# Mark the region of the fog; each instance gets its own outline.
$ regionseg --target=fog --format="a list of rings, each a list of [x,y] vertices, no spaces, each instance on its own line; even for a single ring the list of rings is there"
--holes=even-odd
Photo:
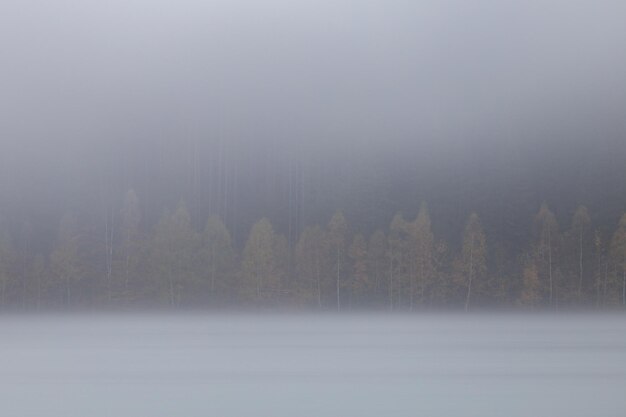
[[[128,0],[4,0],[0,2],[0,401],[4,414],[14,416],[395,416],[617,416],[626,408],[626,163],[626,2],[614,0],[444,1]]]
[[[538,415],[615,417],[624,411],[626,383],[626,323],[622,316],[601,315],[593,316],[453,316],[306,316],[146,315],[124,316],[107,316],[35,318],[0,318],[0,392],[4,413],[13,416],[40,415],[55,416],[169,416],[173,414],[235,416],[245,415],[304,416],[492,416],[533,417]]]
[[[0,268],[2,305],[22,306],[71,304],[72,281],[81,281],[76,291],[83,306],[121,297],[138,300],[128,289],[159,293],[151,282],[160,234],[177,207],[187,234],[200,233],[214,214],[224,225],[239,265],[254,224],[267,217],[277,235],[286,239],[284,282],[297,278],[296,246],[307,228],[328,225],[333,213],[341,212],[347,221],[346,251],[353,237],[362,234],[366,240],[378,229],[387,234],[395,214],[410,222],[427,206],[442,270],[453,270],[461,253],[463,231],[471,214],[476,212],[486,237],[488,271],[517,284],[505,289],[510,306],[519,297],[524,260],[539,248],[536,220],[542,206],[564,238],[558,242],[556,280],[571,281],[558,290],[564,300],[587,292],[587,306],[618,298],[622,280],[617,227],[626,206],[626,82],[626,6],[620,1],[436,1],[153,1],[4,1],[0,6]],[[589,224],[575,254],[573,215],[588,210]],[[132,200],[134,217],[130,219],[126,204]],[[538,265],[540,282],[548,280]],[[56,284],[43,284],[37,274]]]
[[[407,176],[423,178],[423,183],[411,188],[412,199],[440,203],[430,188],[450,193],[450,186],[469,176],[479,183],[486,181],[481,166],[513,186],[536,169],[549,169],[549,174],[566,172],[553,188],[537,191],[536,181],[531,186],[535,205],[554,196],[555,189],[564,194],[563,213],[580,200],[591,206],[600,198],[594,184],[620,185],[624,168],[616,168],[624,155],[626,88],[622,75],[626,72],[626,7],[621,1],[532,1],[528,2],[382,1],[179,1],[5,1],[0,6],[0,48],[2,52],[0,123],[3,211],[10,213],[28,211],[33,218],[91,204],[108,187],[115,196],[134,186],[158,218],[164,205],[173,206],[180,198],[200,200],[197,216],[216,211],[208,201],[222,198],[206,178],[217,177],[218,154],[231,164],[238,177],[237,204],[246,230],[255,218],[274,216],[280,203],[259,204],[257,196],[245,198],[263,181],[274,181],[274,171],[287,172],[290,161],[315,173],[337,170],[344,177],[353,171],[353,165],[378,165],[394,185]],[[580,181],[573,183],[582,168],[593,192],[579,196]],[[194,159],[200,167],[201,185],[191,184],[189,167]],[[390,210],[413,211],[407,202],[394,195]],[[302,222],[315,223],[329,214],[324,205]],[[331,204],[347,209],[348,201],[335,199]],[[618,210],[612,210],[605,221],[614,223]],[[147,184],[156,179],[161,183],[157,189]]]
[[[79,2],[7,1],[2,5],[3,91],[3,129],[6,135],[54,150],[61,145],[129,141],[147,144],[164,137],[210,136],[220,131],[225,135],[256,141],[278,140],[302,144],[312,139],[330,145],[338,139],[350,146],[393,141],[433,145],[442,135],[446,141],[478,140],[495,129],[500,136],[509,128],[515,138],[521,136],[518,129],[566,128],[619,122],[626,91],[621,76],[626,68],[626,31],[622,25],[626,9],[620,1],[586,1],[478,2],[470,5],[459,1],[382,2],[190,1]]]

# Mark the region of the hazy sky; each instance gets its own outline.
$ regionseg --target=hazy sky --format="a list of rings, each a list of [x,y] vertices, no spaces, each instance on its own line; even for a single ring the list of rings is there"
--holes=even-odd
[[[407,184],[418,174],[431,189],[446,181],[459,184],[471,169],[475,178],[502,177],[505,181],[530,175],[551,175],[531,167],[540,163],[573,166],[577,172],[555,169],[574,180],[588,175],[571,149],[595,147],[595,160],[585,150],[586,166],[598,171],[610,157],[618,161],[626,152],[626,3],[620,0],[474,1],[364,1],[346,0],[318,1],[82,0],[2,0],[0,6],[0,195],[16,207],[40,207],[57,200],[63,209],[84,198],[84,190],[102,190],[108,177],[120,177],[121,188],[141,185],[146,191],[140,198],[173,190],[174,200],[196,192],[215,193],[221,185],[197,185],[190,179],[191,171],[176,170],[169,165],[190,166],[196,148],[202,151],[203,178],[221,178],[215,165],[224,151],[238,164],[233,174],[255,205],[264,192],[259,183],[286,182],[266,167],[278,164],[278,158],[263,156],[298,153],[300,159],[335,160],[337,166],[353,163],[342,172],[359,172],[351,167],[374,162],[388,167],[417,166],[421,171],[403,179]],[[593,189],[610,177],[613,187],[620,183],[619,172],[598,173],[586,188]],[[333,176],[332,165],[317,165],[317,169]],[[550,192],[538,190],[536,199],[544,199]],[[486,157],[496,166],[483,168]],[[560,183],[551,188],[566,192]]]
[[[409,141],[464,140],[494,132],[503,140],[507,130],[536,129],[551,123],[561,126],[614,124],[613,128],[624,131],[623,117],[626,101],[626,4],[622,1],[460,1],[191,1],[138,0],[84,1],[3,0],[0,5],[0,95],[2,143],[51,147],[89,142],[140,140],[195,134],[205,136],[219,132],[257,141],[280,137],[292,141],[340,139],[359,144],[396,139]]]

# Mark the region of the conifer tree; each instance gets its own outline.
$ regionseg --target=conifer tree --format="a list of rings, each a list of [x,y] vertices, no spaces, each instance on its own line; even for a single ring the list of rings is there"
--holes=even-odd
[[[373,284],[374,299],[384,301],[385,297],[384,289],[387,287],[385,282],[389,268],[388,267],[389,260],[387,254],[388,251],[387,246],[387,239],[383,231],[379,229],[372,234],[369,240],[367,249],[368,259],[368,268]]]
[[[330,285],[327,261],[328,259],[325,232],[318,226],[306,227],[301,234],[295,249],[296,270],[297,276],[295,292],[297,299],[307,304],[315,304],[318,308],[322,308],[323,302],[323,292],[327,292],[327,289]]]
[[[337,211],[333,216],[329,222],[327,235],[330,253],[333,255],[333,268],[336,280],[336,299],[337,311],[341,310],[341,290],[345,284],[343,282],[343,276],[345,272],[346,244],[347,236],[347,223],[342,211]]]
[[[51,260],[53,271],[64,287],[64,301],[67,306],[72,306],[72,290],[74,286],[81,278],[83,271],[79,250],[80,244],[79,240],[81,237],[76,218],[70,213],[66,213],[62,219],[59,228],[59,236],[54,250],[51,255]]]
[[[4,306],[7,300],[7,290],[11,282],[13,274],[14,264],[16,260],[16,254],[9,234],[5,232],[0,232],[0,306]]]
[[[213,215],[208,218],[204,232],[202,236],[202,268],[205,272],[204,275],[208,284],[209,293],[212,303],[223,302],[232,298],[232,292],[235,287],[234,279],[235,277],[235,262],[236,256],[232,244],[231,236],[227,228],[217,215]]]
[[[573,216],[571,229],[569,235],[576,253],[575,260],[572,264],[577,264],[576,272],[577,280],[576,297],[579,302],[583,299],[584,284],[586,272],[586,262],[588,258],[588,252],[592,252],[590,247],[592,242],[591,229],[591,220],[587,208],[583,206],[579,206],[576,210]]]
[[[560,237],[556,218],[545,202],[541,206],[534,220],[534,234],[535,238],[534,249],[537,258],[536,263],[543,288],[546,288],[547,296],[547,304],[553,307],[555,285],[556,259],[557,249]]]
[[[40,310],[48,288],[50,283],[47,278],[49,273],[47,267],[45,259],[41,254],[37,254],[34,258],[32,266],[32,274],[34,282],[35,287],[34,292],[36,309]]]
[[[619,297],[612,297],[617,300],[620,297],[621,304],[626,308],[626,213],[621,218],[611,241],[611,254],[615,268],[614,291],[616,293],[621,293]]]
[[[434,288],[434,278],[435,274],[434,265],[434,251],[435,247],[434,236],[431,229],[431,222],[427,206],[422,204],[412,228],[415,247],[416,272],[418,296],[420,301],[432,300]]]
[[[467,290],[465,304],[465,311],[469,310],[473,287],[479,288],[482,282],[475,282],[483,277],[486,270],[486,258],[487,252],[485,236],[477,214],[473,212],[469,218],[464,231],[461,262],[461,266],[465,280]]]
[[[407,237],[409,229],[407,223],[399,212],[393,218],[389,228],[388,247],[389,270],[388,281],[388,301],[389,309],[393,311],[396,306],[396,293],[400,294],[400,290],[401,286],[408,274],[408,268],[407,264],[408,258],[408,250],[410,250]]]
[[[276,238],[273,228],[268,219],[264,218],[255,223],[252,228],[243,252],[242,261],[242,279],[239,291],[241,297],[244,301],[258,306],[264,304],[273,297],[280,287],[280,275],[278,272],[278,262],[274,253]]]
[[[365,239],[361,233],[354,235],[353,241],[350,247],[349,254],[352,266],[351,295],[361,304],[367,304],[371,296],[372,288],[372,283],[368,272],[367,261],[367,244]]]
[[[138,270],[140,258],[141,246],[140,234],[141,212],[139,200],[133,189],[131,189],[125,194],[123,205],[121,212],[121,245],[123,268],[122,277],[123,275],[123,291],[126,298],[130,299],[130,280],[138,275]]]
[[[596,261],[596,266],[594,274],[595,302],[595,306],[598,308],[604,304],[606,299],[606,293],[608,278],[609,260],[607,254],[606,242],[599,230],[596,229],[594,233],[594,253]]]
[[[171,216],[166,210],[157,226],[154,234],[152,246],[152,263],[156,273],[156,289],[158,294],[165,295],[169,306],[175,307],[180,305],[186,292],[191,290],[199,280],[197,273],[196,262],[198,246],[198,237],[191,226],[190,216],[185,204],[182,200],[175,211]]]
[[[533,257],[528,257],[524,263],[522,282],[522,291],[520,295],[519,302],[521,305],[528,306],[532,309],[534,309],[540,299],[540,286],[537,268]]]

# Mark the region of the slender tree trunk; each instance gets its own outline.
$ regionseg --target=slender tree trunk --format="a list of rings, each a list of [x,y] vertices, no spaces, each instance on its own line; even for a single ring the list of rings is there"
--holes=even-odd
[[[337,303],[337,309],[339,312],[341,308],[340,299],[340,249],[338,246],[337,251],[337,275],[336,279]]]
[[[216,268],[216,263],[215,244],[212,244],[211,265],[212,263],[211,276],[211,289],[210,287],[212,300],[213,301],[215,297],[215,290]]]
[[[318,306],[320,310],[322,308],[321,295],[321,278],[320,267],[319,254],[320,253],[316,252],[316,271],[317,291],[317,296]]]
[[[578,299],[580,302],[582,295],[583,272],[583,244],[582,246],[583,239],[583,234],[582,227],[580,232],[579,239],[579,278],[578,295]]]
[[[124,289],[124,294],[127,299],[129,298],[129,289],[128,291],[129,283],[130,268],[131,252],[131,234],[130,230],[126,231],[125,254],[125,266]]]
[[[109,304],[111,303],[112,295],[112,275],[113,253],[113,249],[114,227],[113,228],[114,218],[113,209],[111,209],[111,214],[109,219],[108,207],[105,213],[105,245],[106,267],[107,289],[107,296]]]
[[[625,267],[622,271],[622,306],[623,304],[626,308],[626,269]]]
[[[389,291],[389,307],[390,311],[393,311],[394,307],[393,302],[393,288],[394,284],[393,275],[393,253],[391,253],[390,262],[390,279],[388,293]]]
[[[414,267],[411,263],[410,280],[410,289],[409,287],[410,293],[410,303],[409,310],[412,311],[413,311],[414,288],[414,273],[413,269]]]
[[[603,300],[602,305],[605,306],[606,306],[607,285],[608,279],[608,261],[605,261],[605,269],[603,287]]]
[[[596,299],[595,304],[596,308],[598,308],[600,304],[600,277],[599,275],[596,279],[595,285],[596,287]]]
[[[259,268],[257,264],[256,271],[256,288],[257,298],[257,302],[259,302],[261,297],[260,298],[261,288],[261,277],[258,268]]]
[[[549,272],[549,306],[552,306],[553,294],[553,288],[552,267],[552,255],[551,238],[551,234],[550,227],[548,227],[548,250]]]
[[[124,294],[127,299],[129,298],[129,289],[128,291],[129,284],[129,280],[130,260],[130,256],[129,249],[127,249],[127,251],[125,263],[125,269],[124,290]]]
[[[470,258],[469,271],[468,288],[465,306],[466,313],[469,309],[470,298],[471,294],[471,290],[473,274],[473,240],[472,243],[470,247]]]
[[[596,273],[595,285],[596,287],[596,308],[600,308],[601,285],[602,281],[601,266],[601,259],[599,262],[598,269]]]
[[[375,259],[375,285],[376,293],[377,295],[380,289],[380,275],[379,270],[378,259]]]
[[[170,301],[170,307],[174,307],[175,303],[175,297],[174,288],[173,279],[171,271],[169,271],[168,276],[169,287]]]
[[[40,310],[41,300],[41,278],[40,275],[37,279],[37,298],[36,302],[37,310],[38,312]]]
[[[27,266],[27,246],[24,250],[24,255],[22,259],[22,278],[23,282],[22,289],[22,308],[26,310],[27,304],[26,306],[27,300],[27,280],[25,279],[27,274],[26,272]]]
[[[66,291],[67,303],[67,307],[69,307],[71,303],[71,295],[70,282],[70,278],[66,279]]]

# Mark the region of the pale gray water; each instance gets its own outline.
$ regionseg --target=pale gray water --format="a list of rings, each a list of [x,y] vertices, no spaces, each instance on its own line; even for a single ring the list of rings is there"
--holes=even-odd
[[[378,316],[259,316],[231,315],[149,316],[131,315],[102,317],[0,318],[0,416],[81,416],[160,416],[175,417],[216,416],[340,417],[443,416],[613,417],[626,416],[626,315],[581,316],[456,316],[452,315]]]

